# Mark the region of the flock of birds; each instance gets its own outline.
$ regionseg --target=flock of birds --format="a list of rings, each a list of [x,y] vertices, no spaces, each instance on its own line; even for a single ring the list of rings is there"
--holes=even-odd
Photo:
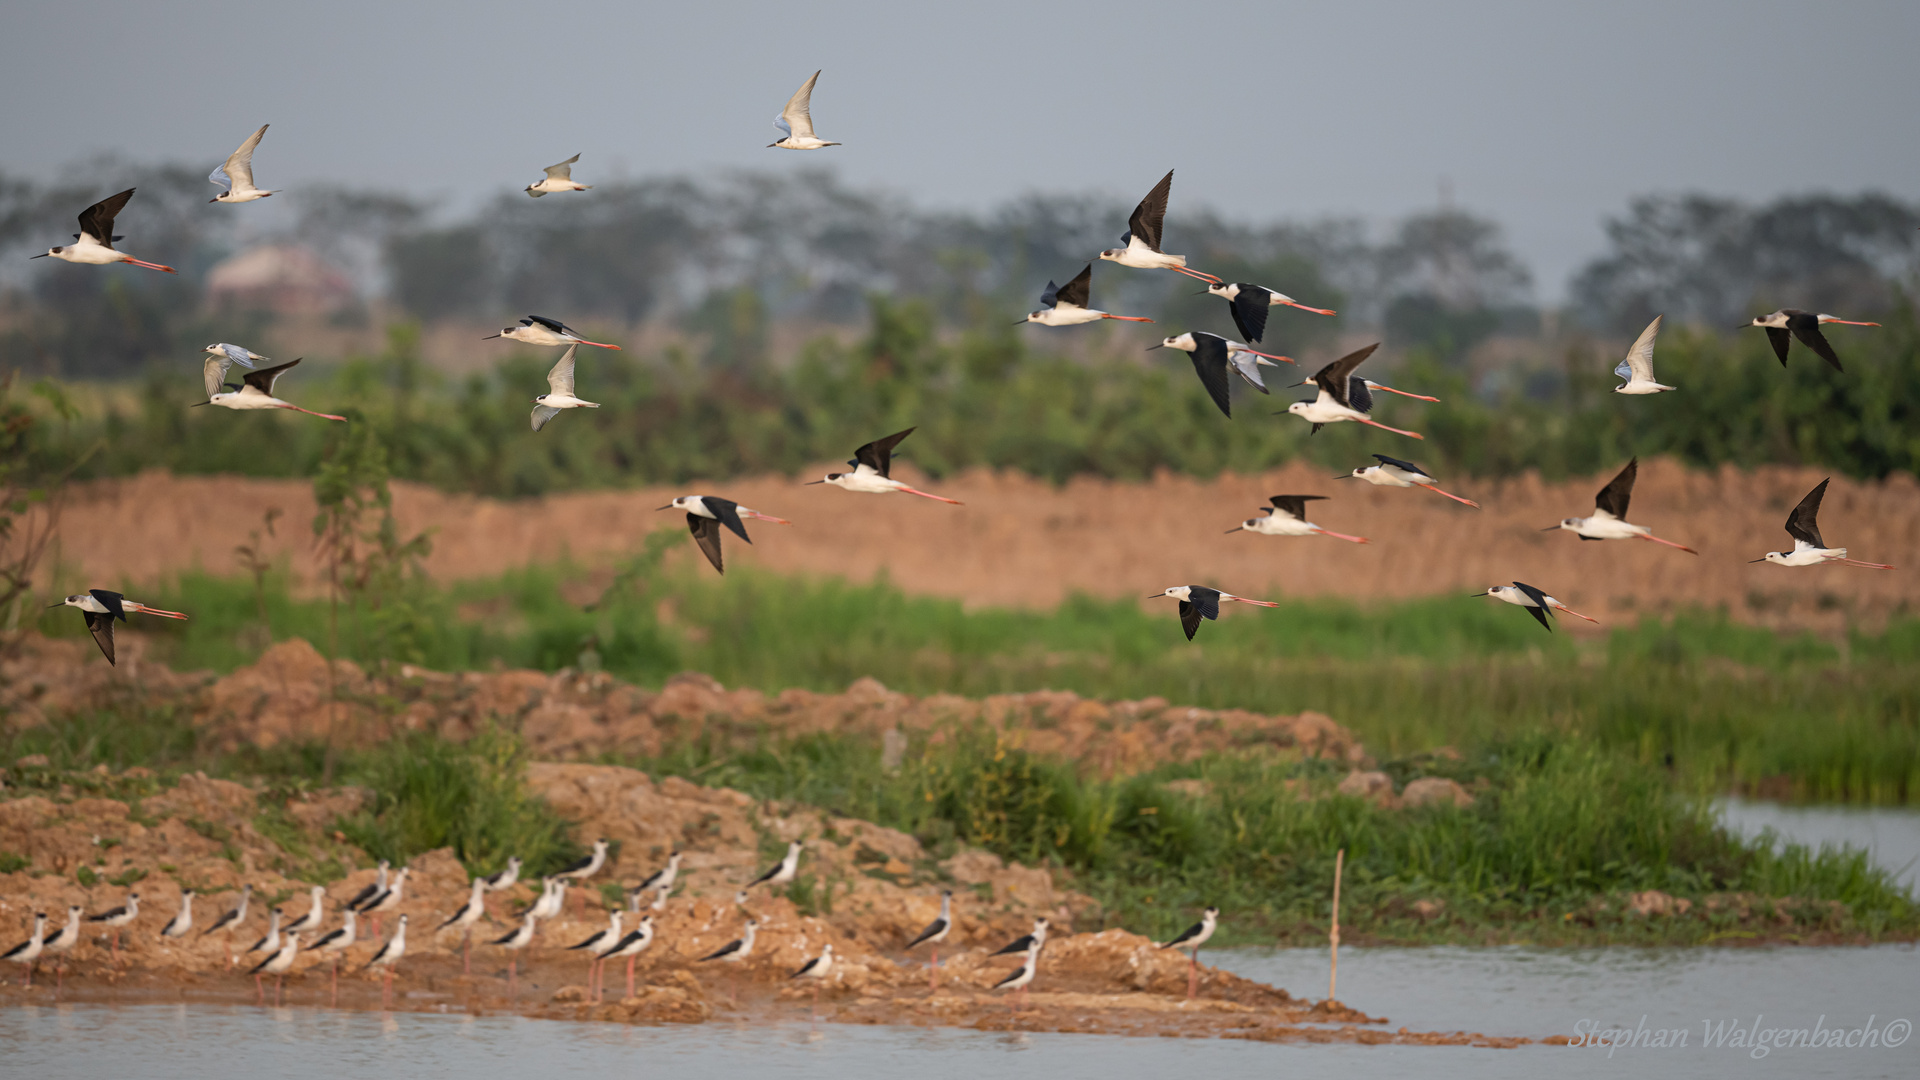
[[[284,907],[272,908],[265,933],[241,954],[231,953],[249,918],[254,886],[245,883],[235,904],[199,931],[202,938],[223,931],[233,966],[242,955],[262,957],[250,969],[258,1002],[265,1004],[265,977],[274,976],[276,1005],[284,1002],[284,980],[303,951],[331,959],[330,998],[337,1005],[340,967],[350,948],[362,942],[359,919],[366,918],[378,947],[359,969],[381,975],[383,1008],[391,1005],[394,972],[407,951],[408,914],[399,913],[392,934],[381,942],[380,916],[399,910],[411,870],[380,862],[375,879],[343,904],[338,925],[327,930],[327,888],[313,884],[306,912],[288,921]],[[655,940],[655,916],[665,910],[679,878],[683,854],[674,850],[664,866],[626,890],[627,907],[609,910],[607,925],[563,949],[587,957],[587,1000],[604,1000],[606,964],[626,960],[627,998],[636,994],[636,962]],[[56,993],[64,980],[65,958],[77,945],[87,924],[108,930],[111,964],[117,970],[122,933],[139,918],[141,895],[131,892],[124,904],[89,916],[80,905],[69,906],[65,926],[49,936],[47,913],[35,913],[32,935],[0,956],[25,967],[27,988],[41,960],[56,960]],[[606,868],[611,842],[601,837],[587,855],[544,878],[539,896],[519,913],[511,930],[486,942],[508,955],[508,996],[516,997],[518,957],[536,942],[541,923],[564,914],[568,887],[582,885]],[[783,887],[795,881],[805,844],[793,840],[782,858],[737,891],[733,900],[743,917],[738,936],[695,960],[726,965],[735,973],[729,988],[729,1000],[737,1004],[739,967],[753,955],[761,922],[747,909],[750,889]],[[520,884],[523,862],[516,855],[494,874],[472,876],[467,901],[435,925],[434,934],[461,933],[462,973],[470,976],[474,928],[489,915],[485,897]],[[993,952],[992,957],[1020,955],[1021,964],[993,986],[1018,993],[1016,1008],[1035,979],[1050,923],[1040,916],[1030,931]],[[941,893],[939,915],[906,945],[907,951],[930,945],[929,987],[938,989],[939,948],[956,927],[950,890]],[[1209,906],[1200,921],[1159,947],[1189,953],[1189,998],[1197,993],[1197,953],[1216,930],[1219,911]],[[789,976],[789,981],[812,984],[816,1018],[819,989],[835,965],[830,941]],[[162,941],[184,939],[195,931],[194,890],[183,890],[177,910],[157,934]]]

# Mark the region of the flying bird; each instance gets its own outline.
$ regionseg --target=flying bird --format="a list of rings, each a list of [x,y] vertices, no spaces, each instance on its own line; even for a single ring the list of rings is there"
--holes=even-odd
[[[531,413],[531,428],[536,433],[564,410],[576,408],[600,408],[599,404],[577,398],[575,391],[575,356],[578,345],[569,346],[547,375],[550,391],[533,399],[535,406]]]
[[[279,377],[301,362],[301,357],[287,363],[250,372],[243,377],[243,386],[237,391],[210,392],[208,401],[203,403],[241,411],[275,408],[288,409],[334,421],[347,422],[344,416],[315,412],[275,397],[273,393],[274,386]],[[210,391],[216,390],[218,386],[209,386]]]
[[[1317,314],[1333,316],[1336,311],[1307,306],[1278,291],[1248,283],[1215,282],[1208,285],[1206,293],[1227,300],[1234,323],[1243,337],[1252,342],[1261,342],[1271,306],[1289,306]]]
[[[131,188],[100,201],[80,213],[79,220],[82,231],[74,236],[76,242],[71,245],[57,246],[31,258],[52,257],[70,263],[93,265],[125,263],[170,273],[178,273],[171,267],[141,260],[113,249],[113,242],[124,238],[113,234],[115,218],[137,190]]]
[[[71,595],[48,608],[73,607],[82,611],[86,625],[109,664],[116,666],[113,620],[126,621],[127,613],[132,612],[179,620],[189,619],[186,614],[155,608],[128,600],[120,593],[106,590],[93,589],[83,594]]]
[[[1168,204],[1173,171],[1171,169],[1137,206],[1130,217],[1128,231],[1121,236],[1121,247],[1102,251],[1098,258],[1141,269],[1170,269],[1210,284],[1220,282],[1218,277],[1188,268],[1186,256],[1165,254],[1161,249],[1164,219]]]
[[[1237,596],[1203,586],[1191,585],[1168,588],[1161,593],[1151,594],[1150,598],[1165,596],[1179,599],[1179,615],[1188,640],[1193,640],[1202,619],[1217,620],[1222,601],[1242,602],[1265,608],[1279,607],[1277,602],[1261,601]]]
[[[1374,453],[1379,465],[1357,468],[1334,479],[1360,478],[1373,485],[1401,488],[1418,487],[1429,490],[1476,509],[1481,508],[1479,503],[1444,491],[1437,486],[1437,480],[1420,467],[1410,462]]]
[[[524,189],[530,197],[537,198],[549,193],[590,190],[592,185],[579,184],[571,179],[571,166],[579,161],[581,155],[577,153],[571,157],[557,164],[544,168],[545,177],[542,181],[529,185]]]
[[[821,140],[815,136],[810,113],[810,98],[820,74],[818,69],[788,101],[781,113],[774,121],[774,126],[783,132],[783,137],[768,147],[796,150],[814,150],[842,144]]]
[[[1258,370],[1259,366],[1278,366],[1272,360],[1292,362],[1290,358],[1261,352],[1247,345],[1205,332],[1194,331],[1166,338],[1160,344],[1147,349],[1171,348],[1188,353],[1199,379],[1218,408],[1230,418],[1230,385],[1226,375],[1230,370],[1262,394],[1269,392]]]
[[[1079,325],[1108,319],[1148,323],[1154,321],[1148,317],[1116,315],[1090,308],[1090,288],[1091,264],[1089,264],[1064,286],[1055,285],[1050,279],[1042,297],[1042,308],[1027,315],[1021,322],[1058,327]]]
[[[1523,607],[1551,633],[1552,627],[1547,614],[1551,610],[1562,611],[1590,622],[1599,621],[1569,608],[1555,598],[1530,585],[1516,581],[1510,586],[1494,586],[1472,596],[1491,596],[1506,603]]]
[[[1756,317],[1739,329],[1754,326],[1765,328],[1769,339],[1783,367],[1787,364],[1791,339],[1796,338],[1838,371],[1845,371],[1834,350],[1821,331],[1820,326],[1830,323],[1844,325],[1876,327],[1879,323],[1846,320],[1825,314],[1818,314],[1797,309],[1781,309],[1767,315]]]
[[[1655,342],[1662,323],[1662,316],[1656,316],[1642,332],[1626,356],[1614,370],[1614,374],[1627,381],[1613,392],[1628,395],[1648,395],[1678,389],[1657,382],[1653,374],[1652,361]]]
[[[812,481],[807,484],[830,484],[852,492],[885,494],[899,491],[954,505],[964,505],[959,501],[921,491],[893,479],[889,476],[892,449],[917,429],[910,428],[859,447],[848,464],[855,466],[854,472],[829,472],[822,480]]]
[[[507,327],[498,333],[484,336],[482,340],[503,338],[537,346],[557,346],[573,344],[584,344],[618,351],[622,348],[618,345],[588,341],[560,321],[536,315],[531,315],[520,320],[520,325]]]
[[[687,523],[697,544],[717,571],[724,573],[721,545],[721,530],[723,526],[736,534],[745,542],[752,544],[741,519],[748,518],[785,525],[792,523],[722,498],[696,495],[679,497],[657,510],[680,509],[686,511]],[[677,867],[679,856],[676,852],[673,857],[673,865]]]
[[[1768,552],[1761,558],[1750,562],[1768,562],[1791,567],[1799,567],[1835,563],[1890,571],[1895,566],[1861,561],[1848,557],[1848,548],[1829,548],[1825,544],[1818,527],[1817,514],[1831,478],[1829,478],[1823,480],[1805,496],[1789,515],[1784,528],[1795,541],[1791,552]]]
[[[1371,543],[1367,538],[1334,532],[1307,521],[1304,515],[1306,501],[1322,500],[1327,497],[1315,495],[1275,495],[1270,497],[1270,507],[1262,509],[1266,516],[1247,520],[1226,532],[1245,531],[1272,536],[1291,536],[1322,535],[1362,544]]]
[[[1391,427],[1370,419],[1372,400],[1370,390],[1375,385],[1353,375],[1354,370],[1378,348],[1375,343],[1350,354],[1324,367],[1307,381],[1318,388],[1317,398],[1310,402],[1295,402],[1286,411],[1310,422],[1313,434],[1326,424],[1343,421],[1354,421],[1416,439],[1425,439],[1421,434]]]
[[[255,187],[252,169],[252,157],[269,125],[262,125],[220,166],[216,167],[208,177],[210,182],[226,189],[209,202],[218,203],[241,203],[255,201],[272,195],[276,192]]]
[[[1584,518],[1570,517],[1541,531],[1561,529],[1573,532],[1584,540],[1602,540],[1622,538],[1639,538],[1675,548],[1698,555],[1696,551],[1683,545],[1653,536],[1648,527],[1629,524],[1625,519],[1637,473],[1637,456],[1596,495],[1594,515]]]
[[[255,361],[266,361],[271,359],[252,352],[244,347],[229,343],[215,343],[204,348],[209,358],[203,363],[203,374],[208,398],[225,388],[239,390],[239,386],[228,387],[224,380],[231,367],[237,364],[248,369],[255,369]]]

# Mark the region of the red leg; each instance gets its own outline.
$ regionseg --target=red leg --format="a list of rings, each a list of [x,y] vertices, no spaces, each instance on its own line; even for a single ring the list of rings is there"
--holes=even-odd
[[[930,990],[937,990],[938,980],[938,947],[937,942],[933,947],[932,960],[930,967]]]
[[[627,967],[627,997],[631,998],[635,996],[635,964],[638,957],[629,957],[629,963]]]
[[[470,976],[471,972],[470,963],[471,927],[468,927],[463,939],[463,976]]]

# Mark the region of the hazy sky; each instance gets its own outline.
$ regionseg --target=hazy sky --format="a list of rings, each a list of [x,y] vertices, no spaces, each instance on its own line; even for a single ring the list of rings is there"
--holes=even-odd
[[[1167,239],[1177,252],[1180,209],[1203,205],[1248,221],[1354,213],[1379,222],[1434,203],[1444,176],[1460,205],[1503,222],[1546,299],[1559,297],[1568,273],[1602,248],[1601,221],[1637,193],[1694,189],[1758,199],[1795,191],[1877,189],[1919,199],[1920,3],[1898,2],[1308,3],[860,3],[373,2],[14,2],[0,38],[0,170],[42,174],[99,151],[213,167],[259,123],[273,124],[255,163],[263,185],[292,189],[316,179],[396,188],[464,209],[490,193],[535,181],[541,167],[580,150],[582,182],[660,173],[831,164],[853,185],[887,188],[929,206],[980,208],[1028,191],[1097,190],[1136,199],[1169,167],[1178,167]],[[825,68],[813,105],[818,132],[847,146],[807,154],[770,150],[772,116],[814,68]]]

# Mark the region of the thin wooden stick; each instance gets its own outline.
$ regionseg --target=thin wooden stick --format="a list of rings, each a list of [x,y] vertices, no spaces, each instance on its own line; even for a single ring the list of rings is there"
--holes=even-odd
[[[1331,1004],[1336,998],[1338,951],[1340,940],[1339,915],[1340,891],[1344,860],[1344,849],[1339,849],[1336,858],[1336,875],[1333,893],[1332,916],[1329,938],[1330,942],[1330,968],[1328,1000]]]

